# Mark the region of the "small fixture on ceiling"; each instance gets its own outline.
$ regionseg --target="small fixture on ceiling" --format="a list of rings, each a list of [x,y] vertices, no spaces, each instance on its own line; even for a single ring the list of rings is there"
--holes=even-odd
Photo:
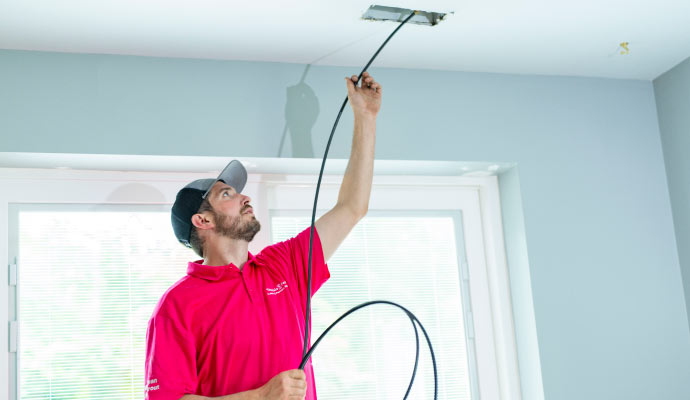
[[[417,14],[409,20],[409,23],[432,26],[436,25],[443,20],[449,13],[429,12],[402,8],[373,5],[363,14],[362,19],[366,20],[402,22],[406,18],[412,13]]]

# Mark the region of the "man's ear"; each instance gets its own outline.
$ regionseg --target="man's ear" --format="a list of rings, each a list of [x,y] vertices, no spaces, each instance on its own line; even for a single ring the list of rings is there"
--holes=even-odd
[[[206,213],[197,213],[192,216],[191,220],[193,225],[198,229],[202,230],[211,229],[214,227],[214,223],[210,216]]]

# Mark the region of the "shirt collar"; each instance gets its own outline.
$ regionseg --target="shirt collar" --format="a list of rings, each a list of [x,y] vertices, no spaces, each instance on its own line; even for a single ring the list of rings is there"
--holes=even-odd
[[[214,266],[204,265],[202,260],[198,260],[193,262],[188,262],[187,275],[211,281],[218,281],[229,278],[235,274],[239,274],[240,272],[237,266],[232,263],[222,266]],[[255,260],[255,256],[250,252],[248,252],[248,259],[244,267],[245,268]]]

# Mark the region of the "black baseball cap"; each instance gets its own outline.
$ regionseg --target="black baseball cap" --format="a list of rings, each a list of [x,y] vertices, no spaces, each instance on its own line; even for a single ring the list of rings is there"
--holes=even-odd
[[[217,178],[202,179],[196,180],[188,184],[178,192],[171,211],[171,221],[174,232],[178,240],[187,247],[191,247],[189,242],[192,226],[191,217],[197,213],[202,203],[216,182],[221,181],[228,185],[233,187],[237,193],[241,193],[247,181],[247,172],[244,166],[237,160],[232,160],[224,169]]]

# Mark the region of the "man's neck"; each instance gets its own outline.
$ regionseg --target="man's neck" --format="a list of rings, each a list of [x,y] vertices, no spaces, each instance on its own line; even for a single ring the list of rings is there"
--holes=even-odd
[[[233,264],[238,267],[239,271],[243,269],[244,265],[248,259],[248,241],[232,239],[225,237],[217,237],[215,238],[207,238],[204,248],[205,257],[203,265],[222,266]]]

